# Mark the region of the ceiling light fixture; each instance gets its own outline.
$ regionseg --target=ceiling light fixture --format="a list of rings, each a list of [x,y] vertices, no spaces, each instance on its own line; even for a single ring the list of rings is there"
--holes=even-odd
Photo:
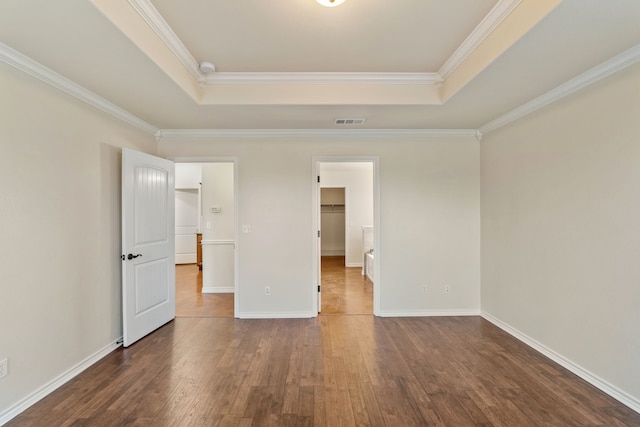
[[[317,2],[323,6],[328,7],[333,7],[338,6],[345,2],[347,0],[316,0]]]

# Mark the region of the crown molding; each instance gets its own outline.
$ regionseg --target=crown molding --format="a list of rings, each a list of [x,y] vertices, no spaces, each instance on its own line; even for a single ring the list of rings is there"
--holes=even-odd
[[[200,72],[198,62],[182,42],[159,12],[149,0],[128,0],[129,3],[150,27],[159,37],[193,76],[196,80],[201,81],[205,78],[204,74]]]
[[[207,84],[342,84],[402,84],[413,85],[418,84],[441,85],[503,20],[524,0],[500,0],[446,62],[438,73],[317,73],[313,72],[289,73],[235,72],[217,72],[210,75],[205,75],[200,71],[198,62],[182,42],[159,12],[153,5],[150,0],[128,0],[129,3],[142,18],[167,46],[197,81]]]
[[[477,130],[473,129],[223,129],[222,129],[159,129],[155,136],[158,141],[167,138],[272,138],[309,137],[344,137],[348,138],[371,137],[385,137],[392,136],[396,137],[409,136],[444,137],[470,137],[477,138]]]
[[[443,80],[438,73],[347,73],[313,72],[272,73],[266,72],[218,72],[207,75],[200,72],[198,62],[182,42],[159,12],[149,0],[128,0],[128,2],[192,75],[198,81],[207,84],[279,84],[283,85],[306,84],[366,84],[373,85],[377,84],[436,85],[441,85]]]
[[[211,84],[351,84],[386,84],[429,85],[440,85],[443,81],[438,73],[390,73],[314,72],[282,73],[278,72],[266,73],[218,72],[205,77],[206,83]]]
[[[257,138],[280,137],[309,137],[318,136],[341,137],[405,136],[457,137],[464,136],[473,136],[479,141],[485,135],[602,79],[640,61],[640,44],[597,66],[567,82],[476,129],[245,129],[159,129],[121,108],[6,45],[0,42],[0,61],[32,76],[37,79],[133,126],[155,136],[158,141],[166,137],[217,138],[226,137],[233,138],[252,137]]]
[[[40,80],[41,81],[74,97],[141,130],[153,135],[158,132],[158,128],[144,121],[125,110],[61,75],[2,43],[0,43],[0,61],[5,63]]]
[[[502,22],[523,0],[500,0],[492,9],[489,13],[472,32],[445,63],[441,68],[438,73],[445,81],[463,62],[486,38],[489,34],[497,28]]]
[[[479,128],[479,132],[484,135],[508,124],[542,108],[602,79],[635,63],[640,61],[640,43],[632,48],[611,59],[560,85],[546,93],[522,105],[490,122],[487,123]]]

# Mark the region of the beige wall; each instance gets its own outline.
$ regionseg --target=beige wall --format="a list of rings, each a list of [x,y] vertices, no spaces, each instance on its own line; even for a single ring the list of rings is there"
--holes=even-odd
[[[315,241],[312,220],[313,156],[378,156],[380,172],[381,229],[379,235],[382,249],[380,274],[376,274],[380,285],[381,315],[398,315],[445,313],[479,313],[479,143],[472,137],[395,137],[389,138],[332,138],[268,138],[254,140],[239,138],[167,138],[160,141],[159,154],[170,158],[232,156],[238,157],[238,209],[239,225],[251,225],[251,233],[238,233],[239,316],[309,316],[315,314],[312,297],[315,280],[312,260]],[[265,296],[264,286],[271,286],[271,296]],[[444,284],[450,285],[451,293],[444,294]],[[428,293],[423,293],[423,285],[428,285]]]
[[[232,292],[235,284],[234,253],[235,230],[234,163],[230,162],[202,164],[202,197],[203,223],[202,227],[203,283],[202,293],[221,292]],[[211,208],[215,206],[222,208],[220,213],[212,213]],[[227,241],[224,245],[220,241]]]
[[[9,357],[9,375],[0,381],[0,415],[30,394],[99,351],[112,345],[121,336],[120,245],[120,161],[122,146],[155,154],[156,146],[154,138],[130,127],[79,101],[4,64],[0,64],[0,214],[0,326],[0,359]]]
[[[634,65],[511,125],[485,136],[481,142],[482,224],[482,310],[575,364],[640,403],[640,65]]]
[[[208,163],[202,164],[202,189],[203,225],[202,227],[203,239],[210,240],[235,240],[235,215],[234,192],[234,164],[231,162],[221,162],[219,163]],[[221,212],[217,213],[212,213],[210,208],[217,206],[222,208]],[[207,222],[211,224],[211,228],[206,227]]]

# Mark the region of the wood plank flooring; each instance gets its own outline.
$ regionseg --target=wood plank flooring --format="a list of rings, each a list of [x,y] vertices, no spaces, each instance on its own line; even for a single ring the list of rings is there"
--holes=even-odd
[[[321,266],[322,294],[322,314],[373,314],[373,285],[370,280],[362,275],[360,267],[352,268],[345,267],[345,256],[322,257]],[[234,317],[234,294],[202,294],[202,271],[194,264],[176,265],[176,317]]]
[[[369,315],[334,315],[308,319],[241,320],[228,317],[178,318],[129,348],[117,350],[7,424],[8,427],[37,426],[353,426],[640,426],[640,416],[479,317],[379,318]]]
[[[182,264],[176,266],[176,317],[234,317],[234,294],[230,293],[212,294],[202,294],[202,271],[198,269],[197,264]]]
[[[321,314],[373,314],[373,284],[369,279],[362,275],[362,269],[359,267],[345,267],[345,256],[322,256],[321,262],[322,307]]]

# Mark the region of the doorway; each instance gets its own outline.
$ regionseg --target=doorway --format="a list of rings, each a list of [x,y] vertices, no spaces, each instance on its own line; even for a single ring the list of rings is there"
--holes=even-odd
[[[318,229],[318,243],[314,257],[317,263],[317,280],[320,285],[317,297],[318,311],[324,314],[375,314],[375,291],[378,285],[372,281],[370,277],[364,274],[365,249],[363,239],[363,227],[373,231],[376,220],[377,196],[377,159],[369,158],[332,158],[331,161],[316,160],[314,170],[320,178],[319,183],[316,176],[315,207],[315,225]]]
[[[238,303],[235,290],[237,279],[236,233],[237,225],[237,169],[235,159],[224,158],[204,161],[175,160],[176,180],[176,192],[183,197],[185,193],[197,193],[197,202],[190,201],[190,205],[197,205],[197,214],[196,227],[188,238],[184,237],[185,243],[180,249],[176,246],[177,251],[193,253],[193,256],[180,258],[183,262],[176,266],[176,317],[233,317]],[[180,230],[184,235],[184,229],[179,229],[176,221],[176,236]]]

